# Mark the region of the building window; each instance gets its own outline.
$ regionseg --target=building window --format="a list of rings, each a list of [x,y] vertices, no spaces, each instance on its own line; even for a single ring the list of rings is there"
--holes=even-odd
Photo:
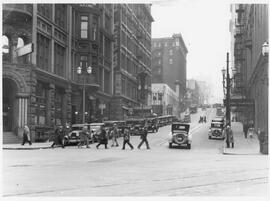
[[[159,58],[158,63],[160,66],[161,64],[161,60]]]
[[[84,69],[88,67],[88,57],[86,56],[80,56],[80,66]]]
[[[52,4],[37,4],[37,8],[39,13],[40,14],[45,17],[49,19],[51,19],[52,13]]]
[[[37,34],[37,66],[42,69],[48,71],[49,71],[50,55],[51,51],[50,50],[50,40],[44,36],[40,34]]]
[[[46,107],[47,109],[46,102],[46,90],[45,85],[38,81],[36,87],[36,111],[35,120],[35,124],[41,125],[45,125],[46,123]]]
[[[111,81],[110,76],[110,71],[106,70],[104,70],[104,81],[105,79],[104,84],[104,92],[106,93],[110,93],[110,85],[111,87],[110,79]]]
[[[23,39],[19,37],[18,40],[17,45],[17,49],[23,47],[24,45],[24,40]]]
[[[126,95],[126,82],[124,78],[122,78],[121,83],[121,91],[122,95]]]
[[[166,46],[168,45],[166,41],[164,44],[165,47],[168,47]]]
[[[172,56],[173,54],[173,50],[171,48],[169,51],[169,55]]]
[[[110,60],[111,58],[111,44],[109,39],[105,37],[105,55],[104,56],[108,59]]]
[[[63,107],[64,103],[64,89],[60,88],[56,88],[55,93],[54,106],[55,104],[55,125],[64,125],[61,123],[65,123],[63,121],[63,112],[65,108]]]
[[[65,64],[65,48],[61,46],[56,43],[55,46],[55,52],[54,56],[55,54],[54,60],[55,64],[54,65],[54,70],[55,74],[59,75],[60,76],[64,76],[65,70],[64,68]]]
[[[97,38],[97,34],[98,22],[98,18],[95,16],[94,15],[93,22],[93,36],[92,34],[93,40],[96,40]]]
[[[179,44],[179,38],[175,38],[175,44],[178,48]]]
[[[87,39],[88,37],[88,16],[81,16],[81,22],[80,27],[81,33],[80,35],[82,39]]]
[[[169,59],[169,64],[172,64],[173,62],[173,60],[171,59]]]
[[[153,45],[153,47],[156,47],[156,42],[154,42]]]
[[[66,12],[66,5],[62,4],[55,4],[55,23],[59,26],[65,29],[66,27],[66,17],[67,19]]]

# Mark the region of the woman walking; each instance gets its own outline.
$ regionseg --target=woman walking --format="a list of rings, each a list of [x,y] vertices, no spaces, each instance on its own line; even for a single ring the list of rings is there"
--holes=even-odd
[[[24,145],[26,141],[27,143],[28,141],[29,145],[32,145],[32,143],[30,139],[30,130],[28,126],[26,124],[24,127],[23,136],[23,140],[22,145]]]

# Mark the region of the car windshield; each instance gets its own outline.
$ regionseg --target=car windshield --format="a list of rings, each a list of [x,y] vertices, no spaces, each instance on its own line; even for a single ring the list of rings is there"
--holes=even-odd
[[[179,124],[173,124],[172,127],[172,131],[178,130],[185,131],[189,131],[189,125]]]
[[[217,123],[211,123],[211,128],[223,128],[223,124]]]
[[[101,128],[102,127],[98,125],[95,125],[91,126],[92,131],[93,130],[97,130]]]
[[[77,130],[82,130],[83,128],[83,126],[74,126],[73,128],[72,126],[72,131]]]

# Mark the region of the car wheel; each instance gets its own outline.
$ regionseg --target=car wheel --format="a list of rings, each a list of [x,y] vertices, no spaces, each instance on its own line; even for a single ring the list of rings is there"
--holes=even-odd
[[[188,143],[187,145],[187,149],[191,149],[191,144]]]
[[[169,143],[169,148],[172,148],[172,143]]]
[[[208,139],[212,139],[211,136],[208,136]]]

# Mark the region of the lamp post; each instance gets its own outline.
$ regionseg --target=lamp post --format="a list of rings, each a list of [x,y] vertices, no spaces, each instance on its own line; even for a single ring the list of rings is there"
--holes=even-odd
[[[92,67],[90,66],[87,67],[85,72],[85,70],[82,70],[84,69],[80,66],[78,67],[77,68],[77,73],[78,75],[82,75],[83,77],[83,105],[82,122],[85,123],[85,87],[86,83],[85,82],[87,74],[89,74],[89,76],[92,72]]]
[[[223,83],[223,89],[225,93],[225,88],[226,90],[226,123],[230,125],[231,125],[230,108],[230,98],[231,84],[231,80],[235,79],[233,78],[235,77],[230,78],[229,69],[229,53],[227,53],[227,62],[226,60],[227,66],[226,64],[226,69],[223,68],[222,71],[223,80],[222,85]],[[235,74],[235,70],[234,68],[233,72],[234,70],[233,75]],[[226,87],[225,84],[225,79],[226,81]]]

